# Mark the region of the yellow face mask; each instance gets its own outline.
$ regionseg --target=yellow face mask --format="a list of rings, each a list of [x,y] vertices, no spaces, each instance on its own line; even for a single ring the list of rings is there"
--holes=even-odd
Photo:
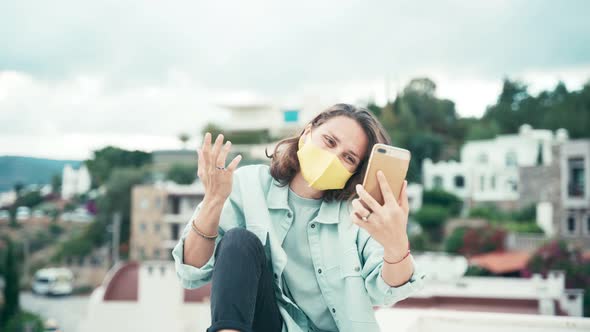
[[[319,147],[312,142],[310,130],[310,136],[304,144],[301,136],[299,141],[297,154],[299,159],[300,167],[303,176],[309,186],[317,190],[342,189],[348,180],[354,173],[350,173],[340,161],[338,156]]]

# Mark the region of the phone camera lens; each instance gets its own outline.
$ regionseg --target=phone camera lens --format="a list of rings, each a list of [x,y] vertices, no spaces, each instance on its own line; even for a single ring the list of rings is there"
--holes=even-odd
[[[377,151],[380,153],[385,153],[386,151],[386,150],[382,148],[378,148]]]

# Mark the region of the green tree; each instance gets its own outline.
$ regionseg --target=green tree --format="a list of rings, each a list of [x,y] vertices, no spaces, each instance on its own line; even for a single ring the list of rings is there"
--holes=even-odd
[[[43,197],[41,195],[40,191],[34,190],[36,191],[30,191],[18,197],[15,203],[16,206],[24,206],[32,208],[33,207],[39,204],[43,201]]]
[[[19,331],[41,332],[45,331],[42,320],[40,316],[31,312],[25,311],[19,311],[8,321],[2,330],[11,332],[14,331]]]
[[[173,164],[167,173],[166,178],[179,184],[189,184],[193,183],[196,178],[196,170],[194,166],[182,164]]]
[[[463,239],[466,231],[466,227],[456,227],[453,231],[447,238],[445,241],[445,251],[451,253],[459,254],[464,244]]]
[[[432,190],[425,190],[423,193],[423,204],[428,205],[433,205],[448,209],[450,216],[458,216],[462,208],[463,203],[461,199],[457,196],[449,192],[447,192],[441,189],[434,189]]]
[[[414,215],[414,219],[420,224],[425,231],[429,233],[429,238],[436,242],[440,242],[442,238],[442,227],[449,215],[448,209],[440,206],[434,205],[422,205],[421,209],[417,211]]]
[[[212,136],[212,140],[214,140],[218,135],[219,134],[223,132],[223,129],[217,125],[213,123],[208,123],[202,130],[202,136],[204,136],[208,131]]]
[[[62,177],[60,174],[54,174],[51,179],[52,193],[56,194],[60,194],[61,193]]]
[[[16,257],[17,251],[12,240],[6,237],[4,241],[6,244],[6,252],[4,271],[5,286],[4,291],[4,304],[1,317],[2,325],[6,324],[12,318],[17,314],[20,309],[19,300],[20,284],[19,273],[18,258]]]
[[[142,168],[124,168],[114,169],[106,185],[107,190],[106,195],[102,196],[98,201],[98,207],[99,213],[96,218],[102,223],[96,224],[105,227],[112,222],[113,213],[121,212],[121,227],[120,238],[121,244],[128,244],[130,232],[131,204],[131,193],[133,186],[144,183],[149,182],[149,167]],[[104,234],[100,229],[91,228],[90,233],[94,238],[93,240],[97,242],[102,238]],[[121,253],[123,258],[128,253]]]
[[[186,143],[190,140],[190,136],[186,133],[180,133],[178,137],[181,142],[182,142],[183,148],[184,149],[186,149]]]
[[[151,164],[151,154],[139,150],[131,151],[122,149],[110,146],[94,151],[93,158],[85,161],[91,175],[94,189],[95,188],[105,183],[109,179],[111,174],[115,168],[137,168],[146,165]]]

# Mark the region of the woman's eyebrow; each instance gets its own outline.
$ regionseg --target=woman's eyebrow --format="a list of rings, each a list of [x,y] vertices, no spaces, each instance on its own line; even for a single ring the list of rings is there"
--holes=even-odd
[[[330,131],[328,129],[328,133],[334,138],[337,143],[341,143],[340,142],[339,138]],[[353,151],[351,150],[346,151],[350,153],[354,156],[359,159],[360,159],[357,154]]]

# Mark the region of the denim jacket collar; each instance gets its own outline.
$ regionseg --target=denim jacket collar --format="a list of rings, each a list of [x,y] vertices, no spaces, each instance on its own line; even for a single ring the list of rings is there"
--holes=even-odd
[[[288,184],[283,186],[281,185],[279,181],[273,178],[266,197],[268,209],[279,209],[290,210],[287,199],[288,199]],[[314,220],[321,223],[328,224],[336,224],[340,222],[340,213],[341,201],[336,201],[328,202],[322,201],[318,214]]]

